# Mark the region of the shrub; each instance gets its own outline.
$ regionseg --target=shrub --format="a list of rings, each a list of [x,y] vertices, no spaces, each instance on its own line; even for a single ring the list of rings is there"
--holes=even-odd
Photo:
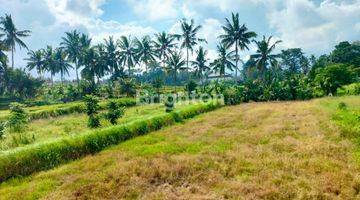
[[[238,88],[233,86],[234,87],[229,87],[225,89],[223,93],[224,99],[226,105],[236,105],[240,103],[241,101],[241,93],[239,89]]]
[[[106,118],[108,119],[110,123],[114,125],[117,124],[117,120],[124,115],[125,107],[121,107],[116,103],[118,102],[113,101],[109,101],[108,106],[108,113],[106,114]]]
[[[220,103],[212,101],[208,103],[191,106],[178,111],[173,112],[170,114],[162,114],[146,119],[122,125],[112,126],[107,128],[99,129],[74,136],[70,136],[55,140],[34,145],[30,145],[17,149],[0,154],[0,182],[12,177],[17,176],[29,175],[34,172],[48,169],[56,166],[62,163],[90,154],[98,152],[111,145],[117,144],[128,139],[154,131],[159,129],[195,116],[195,115],[213,110],[221,106]]]
[[[165,111],[168,113],[173,111],[174,109],[175,99],[173,95],[167,95],[167,96],[164,103],[165,107]]]
[[[338,105],[338,109],[341,110],[346,110],[347,109],[347,105],[343,102],[340,102]]]
[[[99,116],[97,116],[99,108],[100,108],[98,104],[99,101],[98,98],[92,95],[86,95],[84,98],[86,109],[85,108],[87,116],[89,117],[88,122],[88,127],[93,128],[99,127],[100,125],[100,120]]]
[[[197,86],[197,84],[194,80],[190,80],[185,86],[185,90],[187,91],[189,95],[196,90]]]
[[[22,104],[16,103],[11,103],[10,108],[10,116],[8,122],[8,124],[10,131],[15,132],[21,132],[25,128],[28,121],[28,115],[25,111]]]
[[[6,122],[0,122],[0,138],[1,140],[4,136],[6,131]]]

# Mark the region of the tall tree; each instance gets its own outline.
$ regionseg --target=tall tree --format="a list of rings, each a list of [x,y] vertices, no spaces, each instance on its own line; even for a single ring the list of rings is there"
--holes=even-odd
[[[281,40],[275,41],[272,45],[271,42],[272,36],[266,39],[264,35],[262,41],[253,41],[257,44],[257,49],[256,54],[251,55],[251,59],[254,59],[256,66],[259,71],[261,78],[264,79],[265,73],[265,72],[268,68],[268,66],[273,66],[277,65],[277,58],[279,58],[279,54],[273,54],[273,52],[275,48],[278,43],[282,42]]]
[[[65,81],[64,80],[64,76],[66,75],[69,75],[69,69],[73,68],[72,67],[69,63],[66,58],[66,54],[62,48],[57,48],[54,52],[54,63],[56,72],[60,73],[61,78],[61,82]]]
[[[41,78],[45,70],[45,66],[44,64],[45,62],[43,52],[42,50],[38,50],[36,51],[30,50],[27,54],[28,56],[29,57],[24,59],[27,61],[27,66],[26,66],[29,71],[35,69]]]
[[[208,59],[206,58],[207,54],[207,52],[204,48],[200,46],[199,48],[200,49],[196,51],[197,55],[195,61],[192,61],[192,65],[194,66],[195,70],[195,75],[200,78],[200,81],[202,85],[203,83],[203,77],[206,71],[210,70],[209,66],[207,64]]]
[[[58,71],[57,72],[57,68],[54,57],[54,51],[52,47],[53,46],[47,46],[46,48],[41,51],[43,51],[44,59],[44,69],[50,73],[51,79],[52,84],[53,82],[53,78]]]
[[[181,48],[186,48],[186,67],[188,72],[189,70],[189,52],[190,50],[192,54],[193,52],[193,47],[199,43],[200,42],[206,42],[206,40],[204,39],[198,38],[197,35],[202,26],[200,25],[196,26],[194,20],[192,19],[190,20],[190,24],[186,19],[182,19],[184,20],[181,20],[181,32],[183,33],[173,35],[179,40],[181,40]]]
[[[220,77],[224,77],[226,73],[226,69],[227,70],[233,71],[234,70],[236,66],[233,62],[235,59],[234,51],[232,51],[228,52],[226,47],[222,44],[218,44],[220,45],[217,45],[218,56],[211,65],[214,71],[219,73]]]
[[[302,69],[303,71],[303,65],[307,65],[305,60],[306,58],[303,53],[301,48],[292,48],[290,49],[282,50],[281,54],[278,56],[281,58],[281,62],[282,66],[286,68],[290,73],[299,73]]]
[[[66,34],[65,37],[62,37],[62,41],[60,44],[65,51],[70,62],[74,63],[75,64],[76,78],[78,86],[79,88],[80,84],[78,72],[79,67],[80,69],[80,60],[82,55],[82,49],[80,41],[80,35],[75,29],[74,31],[64,33]]]
[[[101,78],[107,74],[110,70],[107,59],[108,58],[107,55],[106,48],[104,44],[100,44],[96,46],[97,54],[98,55],[96,61],[97,61],[96,70],[95,68],[95,73],[98,79],[98,83],[99,83]]]
[[[167,61],[167,67],[164,69],[166,69],[168,73],[173,74],[173,78],[175,87],[175,93],[177,92],[176,88],[177,82],[177,73],[181,71],[186,69],[185,67],[184,69],[185,62],[182,57],[181,53],[179,52],[173,52],[169,57]]]
[[[0,26],[1,24],[0,31],[4,33],[0,33],[0,37],[6,36],[5,37],[4,41],[3,39],[4,44],[10,48],[11,50],[12,64],[12,68],[14,68],[14,54],[16,45],[17,43],[21,50],[22,47],[28,49],[26,45],[21,39],[22,37],[26,37],[30,36],[30,31],[28,30],[23,30],[19,31],[15,26],[12,19],[11,15],[6,14],[5,17],[1,17],[0,20]]]
[[[132,73],[131,72],[132,68],[136,65],[137,61],[136,56],[136,51],[134,42],[130,37],[122,36],[121,37],[119,41],[118,39],[118,45],[120,49],[119,56],[119,61],[123,66],[127,66],[128,70],[128,74],[130,77]]]
[[[115,42],[113,37],[111,35],[108,39],[104,39],[105,44],[104,42],[105,47],[107,64],[113,74],[112,77],[114,79],[118,78],[123,75],[123,70],[118,64],[118,60],[117,60],[119,53],[117,49],[117,47],[116,42]]]
[[[154,46],[158,57],[165,66],[166,60],[167,60],[169,56],[173,51],[176,46],[175,40],[176,38],[172,35],[168,34],[164,32],[162,32],[155,35],[155,37]],[[164,65],[163,67],[165,67]]]
[[[239,21],[239,15],[237,12],[236,14],[232,13],[232,15],[231,20],[227,18],[226,19],[226,24],[221,28],[223,29],[225,33],[224,34],[219,36],[221,40],[221,41],[225,46],[226,48],[230,48],[234,46],[235,50],[235,75],[237,78],[238,67],[238,63],[240,59],[239,56],[239,49],[242,50],[249,49],[248,46],[251,42],[251,39],[257,37],[257,35],[255,32],[249,31],[245,24],[241,25]]]
[[[146,36],[141,39],[135,39],[136,51],[136,55],[138,60],[144,64],[145,66],[146,73],[148,72],[148,68],[150,63],[155,61],[156,56],[156,52],[154,51],[153,42],[152,42],[150,37],[148,36]]]

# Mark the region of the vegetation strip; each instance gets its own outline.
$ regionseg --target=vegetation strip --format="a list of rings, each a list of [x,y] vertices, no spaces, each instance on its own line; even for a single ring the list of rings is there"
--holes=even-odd
[[[42,118],[54,117],[75,113],[81,113],[85,112],[85,106],[83,102],[78,102],[80,103],[72,103],[68,106],[52,108],[53,109],[48,109],[36,111],[29,112],[29,120],[44,119]],[[128,107],[137,105],[136,104],[136,100],[132,98],[123,98],[115,100],[119,105],[119,106],[123,106]],[[107,101],[99,103],[100,109],[105,109],[106,105],[107,105]],[[6,116],[0,116],[0,121],[6,121],[8,117],[8,115],[4,115]]]
[[[115,126],[81,134],[76,136],[68,137],[48,142],[16,149],[12,151],[8,151],[0,155],[0,182],[15,176],[24,176],[35,172],[52,168],[60,164],[89,154],[93,154],[100,151],[109,146],[119,143],[128,139],[154,131],[170,125],[193,117],[199,114],[214,110],[214,109],[219,108],[222,104],[218,102],[210,102],[205,104],[194,105],[177,111],[156,116],[146,119],[133,122],[128,124]]]

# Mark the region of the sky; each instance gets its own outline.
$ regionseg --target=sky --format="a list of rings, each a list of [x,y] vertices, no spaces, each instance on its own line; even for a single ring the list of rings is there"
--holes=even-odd
[[[278,45],[278,50],[289,48],[302,48],[307,55],[314,54],[318,56],[329,53],[337,43],[345,40],[350,41],[360,40],[360,0],[0,0],[0,15],[11,14],[16,25],[19,30],[27,29],[32,31],[30,37],[24,39],[30,50],[35,50],[46,47],[48,45],[58,46],[65,32],[76,29],[88,34],[92,37],[95,44],[101,42],[110,35],[118,38],[122,35],[137,37],[154,34],[161,31],[173,33],[179,32],[179,20],[186,18],[195,20],[196,24],[201,24],[202,28],[199,33],[199,37],[207,39],[208,43],[203,45],[208,51],[209,58],[213,59],[216,55],[216,45],[219,41],[217,36],[222,34],[221,25],[225,23],[225,18],[230,17],[232,12],[239,13],[241,23],[245,23],[249,30],[259,33],[257,39],[261,39],[263,35],[268,36],[272,35],[276,39],[284,41]],[[17,48],[15,59],[15,67],[22,67],[26,66],[26,50]],[[252,44],[250,50],[241,52],[241,57],[245,59],[256,50]],[[74,72],[70,72],[70,78],[74,78]]]

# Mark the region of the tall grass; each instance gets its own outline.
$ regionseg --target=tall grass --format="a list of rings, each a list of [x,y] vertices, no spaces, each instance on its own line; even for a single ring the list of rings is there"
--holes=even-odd
[[[0,182],[12,177],[28,175],[35,172],[51,168],[71,160],[90,154],[98,152],[111,145],[117,144],[130,138],[145,134],[184,120],[195,116],[199,114],[213,110],[221,106],[220,102],[210,102],[203,104],[193,105],[171,113],[160,114],[147,119],[139,120],[130,123],[97,130],[84,133],[75,136],[71,136],[47,142],[27,146],[4,152],[5,153],[0,154]]]
[[[53,106],[41,106],[41,109],[34,108],[26,109],[29,113],[29,119],[32,120],[41,119],[50,117],[54,117],[75,113],[81,113],[85,112],[85,106],[83,102],[78,102],[74,103],[64,104]],[[118,106],[123,106],[127,107],[136,105],[136,100],[131,98],[120,98],[122,99],[118,99],[114,100],[120,105]],[[105,109],[107,104],[107,100],[103,102],[99,103],[100,109]],[[2,114],[4,115],[0,116],[0,121],[6,121],[8,117],[8,114]]]

